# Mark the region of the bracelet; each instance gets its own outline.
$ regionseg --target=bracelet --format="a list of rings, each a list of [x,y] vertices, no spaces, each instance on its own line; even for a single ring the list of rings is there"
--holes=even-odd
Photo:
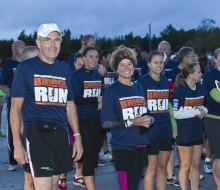
[[[72,136],[76,137],[77,136],[81,136],[81,134],[80,133],[76,133]]]

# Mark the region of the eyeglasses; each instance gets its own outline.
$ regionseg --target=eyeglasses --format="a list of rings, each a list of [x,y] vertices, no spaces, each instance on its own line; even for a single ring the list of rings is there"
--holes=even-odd
[[[52,42],[52,40],[55,44],[59,44],[63,41],[61,39],[57,38],[54,40],[53,40],[50,38],[41,38],[38,40],[41,40],[45,42],[47,44],[51,44]]]

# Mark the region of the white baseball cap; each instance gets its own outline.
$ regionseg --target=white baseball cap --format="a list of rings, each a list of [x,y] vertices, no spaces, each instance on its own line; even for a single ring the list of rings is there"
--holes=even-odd
[[[170,58],[172,61],[172,59],[177,57],[175,54],[173,56],[172,54]]]
[[[62,35],[58,27],[57,24],[53,23],[46,23],[44,24],[43,24],[38,28],[37,37],[45,37],[49,35],[50,33],[55,32],[57,32],[61,34],[59,35]]]

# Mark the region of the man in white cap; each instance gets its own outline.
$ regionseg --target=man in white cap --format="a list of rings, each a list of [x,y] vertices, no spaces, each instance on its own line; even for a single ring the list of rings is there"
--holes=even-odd
[[[47,23],[40,26],[38,30],[36,42],[39,49],[39,56],[27,60],[22,62],[16,72],[15,79],[13,83],[11,94],[12,99],[11,116],[11,124],[15,149],[14,156],[17,161],[22,164],[29,162],[34,184],[36,189],[45,190],[56,190],[58,181],[60,174],[65,173],[72,170],[72,163],[71,154],[68,137],[68,127],[67,120],[74,133],[75,139],[72,156],[75,162],[80,159],[83,152],[79,130],[75,104],[74,105],[71,83],[71,74],[68,65],[55,59],[59,53],[62,39],[60,30],[56,24],[52,23]],[[21,120],[21,107],[24,130],[23,134],[26,141],[26,150],[24,149],[20,140]]]
[[[10,123],[10,117],[11,101],[10,92],[16,69],[19,64],[21,60],[21,55],[22,51],[25,47],[25,43],[23,41],[19,40],[15,41],[14,41],[12,45],[12,60],[9,61],[5,63],[1,70],[0,85],[0,89],[8,96],[7,101],[7,111],[8,127],[7,134],[8,146],[9,163],[8,170],[11,171],[15,171],[17,170],[16,165],[17,165],[17,161],[14,158],[14,148],[11,128]]]

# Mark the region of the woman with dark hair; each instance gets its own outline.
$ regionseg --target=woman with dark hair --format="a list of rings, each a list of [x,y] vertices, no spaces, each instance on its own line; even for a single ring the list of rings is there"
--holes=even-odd
[[[72,86],[74,98],[77,108],[77,112],[79,120],[79,124],[80,134],[73,134],[75,136],[79,136],[81,135],[82,139],[83,149],[84,149],[83,158],[81,162],[83,161],[82,173],[87,189],[91,190],[95,190],[95,176],[96,170],[98,163],[98,157],[101,147],[103,139],[101,131],[100,120],[100,110],[102,106],[102,92],[103,92],[101,75],[99,73],[95,68],[97,64],[98,58],[98,54],[95,48],[91,47],[87,47],[83,53],[84,66],[72,73]]]
[[[144,185],[145,189],[149,190],[153,190],[155,185],[154,179],[156,175],[156,189],[161,190],[165,190],[167,181],[167,166],[171,151],[172,147],[173,136],[176,137],[177,133],[175,120],[174,117],[172,123],[170,114],[173,116],[172,106],[169,102],[169,87],[168,80],[165,76],[160,74],[164,68],[164,55],[159,51],[151,51],[149,55],[148,60],[149,73],[139,78],[138,83],[140,83],[144,90],[144,93],[147,100],[147,104],[148,108],[155,119],[154,123],[149,129],[148,133],[151,145],[148,149],[148,158],[149,164],[146,169],[146,174],[144,180]],[[173,130],[171,129],[173,125]]]
[[[81,53],[77,53],[74,58],[74,65],[76,70],[80,68],[84,65],[83,54]]]
[[[178,135],[176,138],[176,141],[179,153],[181,164],[180,166],[179,177],[180,186],[182,190],[188,190],[188,182],[190,178],[191,188],[194,190],[198,190],[200,173],[199,172],[199,165],[200,163],[203,144],[203,121],[202,119],[208,111],[203,105],[204,101],[204,92],[201,85],[201,70],[199,64],[194,62],[192,63],[186,63],[182,69],[182,72],[178,75],[177,75],[174,87],[174,92],[172,96],[172,101],[174,113],[175,118],[177,123]]]
[[[198,59],[201,70],[201,73],[204,75],[208,68],[208,65],[209,61],[207,56],[200,56]]]
[[[112,136],[111,141],[112,151],[114,160],[114,164],[118,175],[121,190],[137,190],[139,181],[143,170],[148,165],[148,159],[147,146],[150,144],[146,130],[153,122],[153,118],[149,114],[146,104],[142,87],[137,83],[133,83],[131,80],[134,70],[137,65],[137,61],[134,52],[130,48],[122,47],[113,52],[110,64],[112,70],[114,70],[118,75],[118,80],[106,89],[103,98],[103,106],[101,112],[101,120],[103,128],[110,128]]]
[[[216,64],[216,68],[206,73],[204,77],[203,78],[203,86],[205,91],[205,95],[206,105],[210,113],[206,115],[204,119],[204,125],[206,134],[209,140],[210,145],[212,150],[215,157],[213,164],[213,174],[217,189],[220,189],[220,147],[219,145],[220,129],[220,80],[220,48],[219,48],[215,50],[214,55],[214,60]]]

